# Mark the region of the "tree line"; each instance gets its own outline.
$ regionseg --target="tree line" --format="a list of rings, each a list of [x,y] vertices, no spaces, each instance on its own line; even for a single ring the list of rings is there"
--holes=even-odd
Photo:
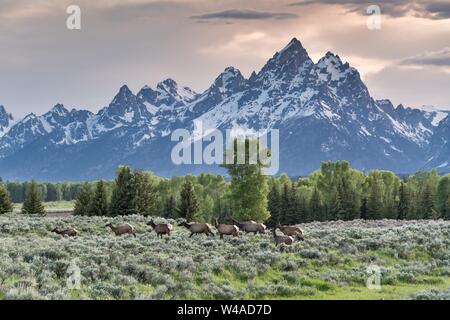
[[[344,161],[324,162],[319,170],[306,177],[293,181],[284,175],[278,178],[269,178],[270,187],[268,204],[271,215],[269,223],[279,223],[288,224],[314,221],[337,220],[370,219],[450,219],[450,175],[439,176],[436,170],[428,172],[419,172],[409,177],[401,178],[389,171],[373,170],[366,174],[351,168],[348,162]]]
[[[227,180],[221,175],[205,174],[164,179],[150,173],[125,167],[118,167],[115,181],[103,181],[80,183],[60,183],[56,184],[31,182],[22,183],[25,213],[39,213],[39,202],[47,199],[48,191],[65,187],[74,188],[75,207],[74,214],[81,215],[125,215],[138,214],[171,218],[183,217],[190,221],[209,222],[215,217],[228,222],[231,217],[241,220],[256,220],[272,225],[279,223],[286,224],[295,224],[313,221],[367,219],[450,219],[450,175],[439,176],[436,170],[421,172],[402,178],[389,171],[376,170],[365,173],[351,168],[347,161],[323,162],[319,170],[306,177],[292,179],[286,175],[275,177],[267,177],[261,174],[261,164],[229,165],[225,166],[231,179]],[[0,183],[0,214],[12,210],[11,202],[13,198],[8,187],[19,183]],[[47,194],[43,196],[43,190],[47,190]]]

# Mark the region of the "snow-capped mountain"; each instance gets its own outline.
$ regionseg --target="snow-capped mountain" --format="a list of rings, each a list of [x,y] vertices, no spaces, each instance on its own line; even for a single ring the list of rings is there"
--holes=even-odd
[[[14,120],[11,114],[8,113],[3,105],[0,105],[0,138],[10,130],[14,123]]]
[[[280,171],[294,176],[307,174],[319,167],[321,161],[348,159],[353,167],[364,170],[375,169],[387,169],[402,173],[437,167],[442,171],[449,171],[450,148],[447,141],[450,134],[450,118],[448,112],[428,107],[417,109],[407,108],[402,105],[394,107],[389,100],[374,100],[356,69],[343,62],[339,56],[329,52],[315,64],[298,39],[293,39],[284,49],[274,55],[259,72],[255,72],[247,79],[234,67],[227,67],[204,93],[197,93],[169,78],[158,84],[155,89],[145,86],[135,96],[127,86],[122,87],[109,105],[103,108],[96,114],[82,110],[68,110],[59,104],[42,116],[31,114],[11,126],[12,117],[1,107],[0,114],[0,168],[3,178],[14,179],[79,180],[113,176],[116,165],[125,164],[151,170],[162,176],[210,171],[218,172],[220,168],[204,165],[176,166],[170,161],[171,150],[175,143],[170,140],[170,133],[179,128],[193,129],[193,122],[201,121],[205,130],[238,128],[251,132],[259,130],[278,129],[280,133]]]

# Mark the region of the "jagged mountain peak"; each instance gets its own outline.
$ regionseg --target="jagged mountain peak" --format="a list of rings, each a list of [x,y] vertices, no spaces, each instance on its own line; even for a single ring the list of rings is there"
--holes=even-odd
[[[0,127],[2,126],[6,126],[10,123],[9,122],[13,120],[13,118],[11,114],[7,112],[6,108],[2,105],[0,105]]]
[[[11,114],[7,112],[6,108],[2,105],[0,105],[0,138],[6,134],[13,125],[14,124],[14,120]]]
[[[311,60],[306,50],[301,43],[297,38],[293,38],[286,47],[284,47],[281,51],[277,52],[269,62],[275,62],[276,64],[295,63],[296,65],[300,65]]]
[[[176,100],[179,101],[188,102],[193,100],[197,95],[198,94],[188,87],[183,87],[179,85],[176,81],[170,78],[169,78],[157,84],[157,91],[164,94],[168,94]]]
[[[56,114],[60,116],[65,116],[69,114],[69,111],[65,108],[63,104],[57,103],[50,111],[50,113]]]
[[[306,174],[317,168],[321,161],[343,159],[349,160],[355,168],[368,170],[374,168],[392,170],[413,171],[421,167],[430,167],[423,160],[436,156],[435,164],[442,169],[449,158],[450,146],[447,142],[450,130],[450,117],[443,118],[449,114],[432,110],[423,111],[401,106],[395,108],[390,100],[374,100],[370,95],[357,70],[331,51],[314,64],[298,39],[294,37],[285,48],[275,54],[258,73],[253,72],[248,80],[235,67],[227,67],[203,93],[199,94],[169,78],[157,84],[155,89],[145,85],[136,96],[126,85],[121,87],[111,104],[94,115],[87,111],[72,111],[66,116],[57,117],[68,112],[61,104],[42,116],[31,114],[15,125],[2,137],[0,128],[0,171],[8,173],[10,178],[25,178],[29,175],[60,180],[72,178],[87,179],[111,176],[118,164],[125,163],[151,170],[161,175],[185,174],[184,169],[176,168],[169,161],[171,145],[165,139],[175,130],[181,128],[192,130],[192,122],[202,120],[204,128],[221,130],[238,126],[250,131],[275,128],[280,130],[280,170],[292,175]],[[29,158],[32,154],[34,161],[29,165],[24,165]],[[66,170],[77,167],[79,171]],[[7,112],[0,108],[0,114]]]
[[[321,80],[326,81],[338,81],[349,76],[353,76],[359,78],[359,74],[357,70],[351,67],[348,62],[344,63],[339,56],[329,51],[317,62],[316,67],[318,74]]]
[[[233,67],[227,67],[215,80],[213,84],[208,91],[209,91],[209,94],[214,94],[216,93],[225,94],[225,95],[234,93],[238,91],[244,87],[246,83],[246,81],[241,72],[237,69]]]
[[[160,90],[173,94],[177,94],[178,86],[177,82],[170,78],[169,78],[157,84],[157,89]]]
[[[123,85],[119,90],[119,91],[111,103],[112,104],[122,104],[127,103],[130,99],[135,97],[134,95],[127,85]]]
[[[240,70],[234,67],[230,66],[230,67],[225,68],[223,72],[216,78],[215,82],[220,81],[222,81],[226,83],[230,81],[235,79],[241,81],[241,80],[245,80]]]
[[[273,56],[263,67],[257,75],[257,77],[252,77],[252,82],[259,82],[264,87],[270,87],[275,81],[281,80],[285,82],[289,82],[300,74],[306,70],[307,72],[313,65],[313,63],[307,52],[298,39],[294,38],[287,46]]]
[[[303,56],[303,57],[307,56],[309,57],[307,52],[300,41],[296,38],[294,37],[283,49],[275,54],[275,56],[279,59],[288,58],[292,56]]]
[[[157,94],[157,92],[147,85],[143,86],[137,95],[140,99],[145,99],[143,100],[150,99],[154,99],[154,98]]]

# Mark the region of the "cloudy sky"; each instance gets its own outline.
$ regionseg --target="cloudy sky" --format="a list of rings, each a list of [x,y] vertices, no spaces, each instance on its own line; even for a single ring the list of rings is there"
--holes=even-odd
[[[389,98],[396,104],[402,103],[409,106],[434,105],[450,109],[450,0],[393,0],[387,1],[343,0],[164,0],[157,1],[145,0],[0,0],[0,103],[16,116],[20,117],[30,112],[43,113],[59,102],[70,108],[85,108],[95,111],[109,103],[121,85],[126,84],[135,92],[145,85],[155,86],[161,80],[171,78],[200,92],[206,89],[219,73],[228,66],[236,66],[248,77],[253,70],[259,70],[274,53],[282,48],[294,37],[299,38],[315,62],[328,51],[332,51],[358,69],[375,98]],[[68,30],[66,26],[67,6],[77,4],[81,9],[81,30]],[[370,30],[367,26],[367,7],[377,4],[381,10],[381,30]]]

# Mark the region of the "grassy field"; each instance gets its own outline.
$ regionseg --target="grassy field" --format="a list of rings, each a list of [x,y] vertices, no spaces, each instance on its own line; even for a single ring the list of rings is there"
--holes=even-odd
[[[72,211],[74,207],[75,201],[56,201],[54,202],[45,202],[43,203],[45,208],[47,212],[52,213],[50,212],[65,211]],[[22,207],[22,203],[15,203],[14,206],[14,210],[15,214],[20,212]]]
[[[263,235],[244,235],[238,238],[227,238],[223,241],[217,237],[195,236],[188,238],[188,231],[177,226],[169,239],[157,239],[156,234],[148,232],[147,218],[140,216],[114,218],[100,217],[33,217],[18,215],[0,216],[0,299],[233,299],[434,299],[450,299],[450,222],[436,221],[364,221],[313,223],[302,225],[306,240],[290,246],[275,247],[270,233]],[[111,221],[132,223],[136,228],[137,236],[116,237],[104,226]],[[64,238],[48,231],[55,226],[61,227],[72,226],[80,231],[78,238]],[[366,284],[370,274],[367,267],[375,267],[380,273],[381,289],[369,289]],[[74,266],[80,273],[79,287],[74,288],[66,281],[75,277]]]

